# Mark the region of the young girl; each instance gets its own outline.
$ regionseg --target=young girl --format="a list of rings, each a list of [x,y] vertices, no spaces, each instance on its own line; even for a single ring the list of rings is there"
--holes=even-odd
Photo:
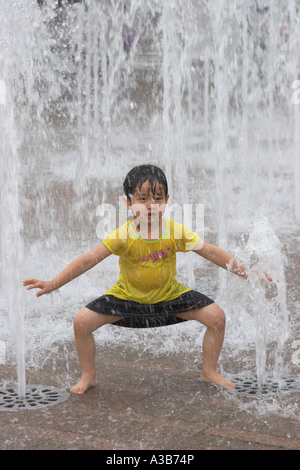
[[[83,374],[78,384],[71,388],[71,393],[82,394],[99,384],[96,377],[94,331],[108,323],[131,327],[150,327],[168,325],[188,320],[197,320],[207,327],[203,341],[203,366],[201,376],[202,380],[229,388],[236,388],[233,383],[220,375],[217,371],[217,363],[222,347],[225,330],[225,316],[223,310],[208,297],[181,284],[176,279],[176,252],[185,252],[192,251],[225,269],[247,278],[246,269],[220,248],[202,241],[197,234],[190,231],[184,226],[164,218],[163,213],[169,198],[167,180],[162,170],[152,165],[142,165],[132,169],[127,175],[124,182],[124,190],[127,200],[127,207],[132,209],[134,217],[116,230],[94,249],[76,259],[52,280],[47,282],[29,278],[22,283],[29,289],[39,288],[38,297],[59,288],[90,269],[112,254],[119,256],[120,275],[118,281],[102,296],[91,302],[79,312],[74,321],[75,343]]]

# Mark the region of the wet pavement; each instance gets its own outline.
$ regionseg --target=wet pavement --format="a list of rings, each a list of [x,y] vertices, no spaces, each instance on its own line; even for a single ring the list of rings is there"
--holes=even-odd
[[[124,355],[124,346],[107,347],[98,357],[97,366],[100,385],[81,396],[71,394],[68,400],[42,409],[15,411],[0,411],[0,450],[73,450],[140,451],[144,450],[179,451],[189,450],[190,454],[200,450],[300,450],[299,408],[300,400],[300,390],[276,397],[246,397],[222,390],[199,380],[200,368],[189,354],[154,357],[151,353],[143,352],[137,358],[135,352],[128,350]],[[74,351],[68,359],[68,374],[65,360],[57,364],[54,372],[45,368],[36,372],[27,370],[27,383],[61,387],[65,375],[75,382],[79,376],[79,368]],[[0,365],[1,383],[11,383],[16,371],[10,366]],[[231,365],[223,362],[225,369]]]

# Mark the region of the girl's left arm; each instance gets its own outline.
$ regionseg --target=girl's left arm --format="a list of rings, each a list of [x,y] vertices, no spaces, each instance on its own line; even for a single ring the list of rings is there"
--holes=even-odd
[[[246,268],[242,265],[239,264],[237,260],[236,260],[226,252],[220,248],[214,245],[205,242],[201,242],[201,248],[194,250],[197,254],[210,261],[220,267],[236,274],[246,279],[248,278],[248,274]]]
[[[250,273],[247,271],[246,267],[242,265],[235,259],[226,252],[220,248],[214,245],[205,242],[201,242],[201,247],[193,251],[204,258],[212,262],[218,266],[240,276],[245,279],[248,279]],[[264,275],[268,282],[272,282],[272,279],[268,273],[264,272]]]

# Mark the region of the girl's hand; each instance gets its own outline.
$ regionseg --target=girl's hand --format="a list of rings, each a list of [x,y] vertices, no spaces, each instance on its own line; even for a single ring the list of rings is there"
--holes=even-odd
[[[34,289],[37,288],[41,290],[35,294],[38,297],[43,295],[51,293],[55,288],[55,287],[51,281],[42,281],[34,279],[28,279],[23,281],[23,286],[28,286],[27,289],[28,290]]]
[[[271,276],[266,272],[263,273],[266,279],[269,283],[273,283],[273,280]]]
[[[262,272],[258,270],[251,270],[250,272],[250,276],[251,276],[260,280],[260,281],[263,285],[267,285],[274,282],[271,276],[266,272]]]

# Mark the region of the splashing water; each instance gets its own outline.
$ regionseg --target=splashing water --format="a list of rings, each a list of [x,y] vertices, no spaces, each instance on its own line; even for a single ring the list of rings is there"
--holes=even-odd
[[[5,55],[0,62],[0,78],[2,91],[0,105],[0,137],[1,163],[1,243],[2,267],[2,289],[7,295],[7,305],[10,317],[10,327],[14,333],[18,380],[18,393],[20,398],[25,397],[25,367],[24,344],[24,306],[22,286],[23,243],[20,234],[22,226],[21,219],[19,215],[19,185],[21,168],[17,151],[17,135],[13,115],[13,104],[10,87],[12,78],[10,73],[11,63]],[[4,16],[0,23],[2,34],[9,30]],[[3,43],[2,48],[8,47]]]
[[[256,357],[256,368],[258,385],[264,384],[268,364],[275,378],[279,379],[283,371],[282,356],[283,348],[290,334],[289,317],[286,301],[285,260],[279,240],[274,230],[266,219],[255,221],[250,228],[247,241],[236,251],[235,255],[250,273],[247,284],[236,277],[228,278],[224,291],[220,296],[228,306],[231,317],[231,321],[229,337],[236,329],[237,341],[244,342],[244,348],[251,347],[251,343],[255,343]],[[271,276],[273,283],[267,283],[264,272]],[[266,356],[271,344],[271,353]],[[243,332],[241,335],[241,327],[237,325],[243,325]]]
[[[72,335],[71,323],[73,312],[108,288],[116,275],[117,267],[105,264],[94,274],[64,288],[61,294],[38,300],[27,295],[26,304],[18,288],[24,275],[50,279],[78,254],[98,243],[96,208],[101,203],[117,204],[123,176],[135,164],[152,162],[166,169],[170,187],[171,202],[205,204],[205,235],[228,251],[231,238],[238,239],[253,220],[248,242],[238,255],[249,264],[271,271],[278,291],[268,294],[257,279],[252,278],[250,288],[238,283],[240,295],[255,321],[247,333],[256,342],[258,375],[263,380],[266,360],[264,353],[269,334],[275,333],[277,345],[277,370],[288,328],[285,298],[284,262],[276,233],[285,234],[287,230],[298,230],[299,218],[299,132],[299,109],[292,101],[292,84],[299,76],[299,2],[283,0],[246,2],[240,0],[202,1],[108,0],[104,2],[30,1],[0,1],[2,14],[0,36],[0,119],[2,167],[1,178],[1,257],[2,271],[0,315],[2,340],[8,338],[9,323],[14,324],[17,337],[21,388],[25,390],[24,341],[30,344],[26,354],[30,364],[39,368],[52,353],[54,343],[68,341]],[[202,290],[199,278],[211,297],[217,295],[216,278],[203,264],[199,277],[199,259],[178,257],[178,271],[191,288]],[[219,295],[229,304],[229,310],[235,312],[237,297],[225,297],[224,287],[242,281],[221,276]],[[238,351],[243,348],[244,325],[235,320]],[[178,343],[167,338],[163,347],[177,348]],[[66,310],[66,317],[58,319],[52,312]],[[268,223],[255,222],[260,215],[267,218]],[[26,310],[25,337],[21,326]],[[102,336],[114,337],[108,328]],[[40,311],[50,312],[46,321]],[[145,348],[143,331],[139,344]],[[278,340],[278,333],[283,328],[284,334]],[[12,319],[6,322],[8,309]],[[51,322],[51,334],[46,323]]]

